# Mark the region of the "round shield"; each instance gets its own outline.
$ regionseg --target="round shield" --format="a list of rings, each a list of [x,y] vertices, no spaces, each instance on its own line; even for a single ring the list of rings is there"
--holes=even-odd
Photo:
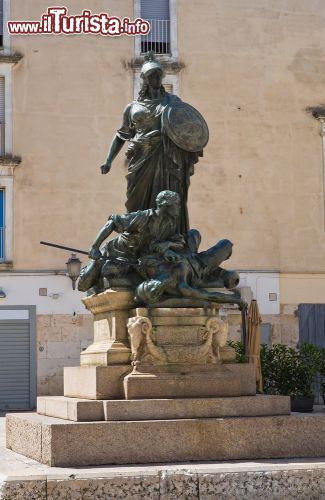
[[[180,100],[171,104],[165,108],[162,115],[162,129],[175,144],[182,149],[189,152],[197,152],[202,150],[208,142],[209,138],[209,132],[208,127],[202,115],[192,106]]]

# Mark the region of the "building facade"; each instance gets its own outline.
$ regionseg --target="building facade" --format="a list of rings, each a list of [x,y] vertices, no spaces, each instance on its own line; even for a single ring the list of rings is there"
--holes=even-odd
[[[36,385],[39,394],[60,394],[62,390],[62,366],[79,365],[79,352],[90,343],[92,336],[91,318],[80,301],[82,294],[73,290],[65,267],[70,253],[39,245],[40,239],[86,250],[109,214],[124,212],[126,181],[125,147],[113,164],[111,172],[103,177],[99,166],[105,161],[108,147],[121,121],[123,109],[139,93],[142,53],[149,49],[154,50],[165,66],[165,87],[193,105],[204,115],[210,130],[210,140],[192,178],[189,194],[190,225],[203,233],[202,250],[220,238],[230,238],[235,244],[229,267],[240,270],[244,292],[257,298],[263,319],[263,339],[267,342],[283,342],[295,345],[299,338],[298,304],[325,304],[325,201],[322,105],[325,101],[325,5],[318,0],[164,0],[67,0],[65,4],[70,14],[78,15],[86,8],[96,13],[107,12],[112,16],[149,19],[152,29],[148,36],[52,35],[9,35],[5,25],[9,19],[26,21],[40,19],[50,5],[43,0],[29,2],[2,0],[2,44],[0,59],[0,333],[4,381],[0,388],[0,408],[31,407],[35,403]],[[10,360],[18,345],[24,370],[14,379]],[[240,314],[228,311],[232,338],[240,336]],[[34,357],[37,361],[37,372],[33,369]]]

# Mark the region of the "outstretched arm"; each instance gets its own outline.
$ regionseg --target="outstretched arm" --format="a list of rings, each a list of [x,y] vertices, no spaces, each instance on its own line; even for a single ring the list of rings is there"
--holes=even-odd
[[[124,111],[122,124],[120,128],[114,138],[110,146],[108,153],[107,159],[105,164],[101,166],[101,170],[103,174],[108,173],[111,167],[113,161],[123,147],[125,141],[128,141],[134,134],[134,129],[131,122],[130,112],[132,103],[127,105]]]
[[[212,292],[199,288],[192,288],[185,280],[180,282],[179,282],[177,286],[180,293],[183,297],[192,299],[205,300],[214,302],[222,304],[237,304],[240,310],[247,309],[247,304],[238,294],[234,293]]]
[[[107,158],[106,163],[101,166],[101,170],[102,174],[105,174],[109,172],[113,161],[123,147],[125,141],[121,139],[118,135],[115,135],[115,136],[111,144],[109,149]]]
[[[90,258],[94,259],[94,260],[98,259],[102,257],[102,255],[99,249],[104,240],[115,230],[115,224],[113,220],[109,219],[107,223],[102,228],[99,232],[90,250],[89,254]]]

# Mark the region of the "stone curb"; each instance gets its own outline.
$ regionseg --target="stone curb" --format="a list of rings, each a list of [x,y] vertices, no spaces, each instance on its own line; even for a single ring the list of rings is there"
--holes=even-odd
[[[79,473],[67,475],[62,474],[26,476],[13,476],[0,478],[0,500],[7,500],[64,500],[135,499],[162,500],[177,499],[196,499],[205,500],[209,499],[234,500],[248,499],[252,500],[261,498],[265,499],[312,500],[320,500],[325,499],[325,463],[319,464],[304,464],[311,467],[275,470],[259,470],[235,472],[217,472],[208,466],[199,472],[194,468],[150,470],[139,472],[130,470],[119,473],[101,473],[102,478],[90,474],[86,477]]]

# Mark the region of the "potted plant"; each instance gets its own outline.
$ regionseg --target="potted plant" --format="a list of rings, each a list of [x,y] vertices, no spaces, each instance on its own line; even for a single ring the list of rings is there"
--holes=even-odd
[[[322,350],[313,344],[304,343],[297,349],[279,344],[274,345],[272,348],[263,347],[262,352],[262,372],[264,379],[265,392],[269,394],[276,394],[287,395],[291,397],[291,411],[309,412],[313,410],[314,397],[313,390],[313,383],[321,364]]]
[[[271,347],[264,345],[261,346],[261,364],[263,383],[263,390],[265,394],[274,394],[291,396],[291,407],[292,411],[308,412],[313,410],[314,397],[312,388],[314,379],[317,372],[320,371],[322,360],[324,357],[322,351],[325,351],[311,344],[304,343],[297,349],[281,344],[276,344]],[[236,349],[237,359],[238,362],[245,362],[242,343],[238,342],[231,342],[230,345]]]

